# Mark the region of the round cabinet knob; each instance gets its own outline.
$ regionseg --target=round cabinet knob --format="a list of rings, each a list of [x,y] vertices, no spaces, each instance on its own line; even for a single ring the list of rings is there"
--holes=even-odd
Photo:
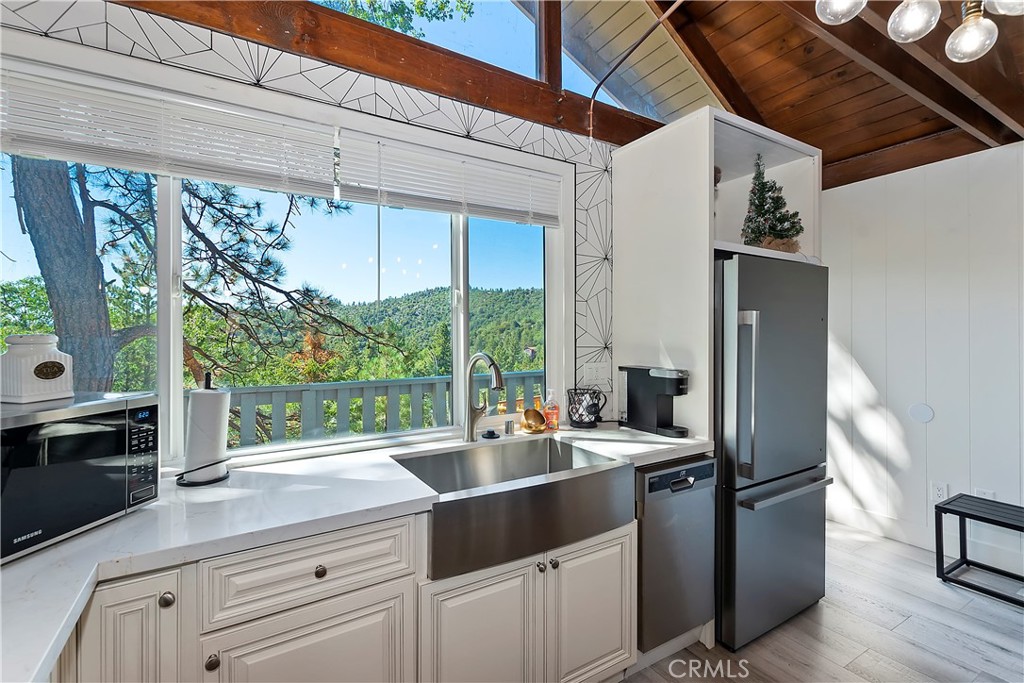
[[[558,559],[551,559],[550,562],[552,569],[556,569],[559,567],[560,563]]]
[[[314,571],[314,575],[317,579],[321,579],[325,577],[327,573],[327,568],[323,565],[317,565]]]
[[[163,608],[168,608],[175,604],[176,600],[175,595],[171,592],[168,591],[161,594],[158,599],[158,605]]]
[[[205,670],[209,672],[216,671],[219,667],[221,662],[219,656],[216,654],[212,654],[206,661],[204,665]]]
[[[542,573],[546,571],[546,565],[542,562],[537,562],[536,564],[538,571]]]

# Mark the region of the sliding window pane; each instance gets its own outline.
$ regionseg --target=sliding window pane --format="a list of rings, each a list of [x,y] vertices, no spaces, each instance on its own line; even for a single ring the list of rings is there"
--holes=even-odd
[[[489,393],[488,402],[492,413],[509,413],[540,406],[544,399],[545,376],[544,299],[544,227],[520,224],[470,217],[469,222],[469,350],[471,354],[481,351],[488,353],[497,361],[504,375],[506,391]],[[489,379],[487,373],[474,376],[474,383],[479,393],[483,393]]]
[[[12,334],[57,334],[60,349],[72,356],[75,391],[82,392],[154,391],[156,387],[156,267],[155,250],[156,178],[150,174],[64,161],[4,155],[0,159],[0,187],[2,191],[2,252],[0,256],[0,339]]]
[[[247,446],[286,441],[308,441],[420,429],[449,424],[451,318],[447,301],[450,297],[450,216],[383,208],[378,236],[378,207],[188,180],[183,181],[183,220],[185,375],[186,387],[198,386],[206,371],[232,393],[229,447]]]

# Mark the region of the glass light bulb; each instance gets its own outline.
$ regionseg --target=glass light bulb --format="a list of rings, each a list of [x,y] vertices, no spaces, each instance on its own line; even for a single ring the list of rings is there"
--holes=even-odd
[[[936,26],[941,14],[941,8],[939,0],[904,0],[890,16],[887,26],[889,36],[898,43],[907,43],[916,41],[928,33]]]
[[[958,63],[964,63],[976,60],[988,52],[996,41],[998,34],[998,28],[994,22],[980,15],[974,15],[966,17],[962,24],[952,32],[946,43],[945,50],[949,59]]]
[[[848,22],[858,15],[863,8],[867,5],[867,0],[816,0],[815,7],[817,17],[825,24],[830,25],[839,25]]]
[[[985,0],[984,5],[985,10],[995,14],[1014,16],[1024,15],[1024,0]]]

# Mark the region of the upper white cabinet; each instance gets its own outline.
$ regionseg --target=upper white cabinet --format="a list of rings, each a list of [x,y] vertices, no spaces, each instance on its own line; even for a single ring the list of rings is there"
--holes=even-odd
[[[613,152],[613,235],[613,365],[643,364],[684,369],[690,372],[688,395],[674,400],[675,423],[690,428],[690,436],[707,438],[712,435],[713,345],[713,254],[716,247],[782,258],[817,258],[820,254],[820,152],[798,141],[720,110],[705,107]],[[740,232],[747,209],[756,154],[763,154],[767,178],[779,181],[789,210],[798,210],[806,231],[800,237],[802,256],[743,246]],[[714,182],[715,165],[722,170],[716,199]]]
[[[420,682],[427,683],[545,681],[564,683],[605,678],[635,663],[636,524],[568,546],[497,567],[422,585],[420,599]]]
[[[741,230],[747,212],[756,156],[761,155],[766,168],[765,179],[778,181],[787,204],[787,210],[799,212],[805,232],[799,237],[800,249],[799,259],[820,260],[820,193],[821,161],[820,150],[725,112],[711,110],[713,131],[712,157],[714,166],[721,170],[721,179],[713,195],[712,229],[716,246],[723,248],[743,247]],[[781,252],[759,251],[751,252],[780,258]]]

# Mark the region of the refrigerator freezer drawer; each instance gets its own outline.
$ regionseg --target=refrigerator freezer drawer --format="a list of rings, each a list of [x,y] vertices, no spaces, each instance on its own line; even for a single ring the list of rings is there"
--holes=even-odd
[[[720,601],[717,624],[719,641],[734,651],[815,603],[825,595],[825,487],[832,481],[825,476],[825,466],[820,467],[777,481],[739,491],[722,488],[720,551]]]

